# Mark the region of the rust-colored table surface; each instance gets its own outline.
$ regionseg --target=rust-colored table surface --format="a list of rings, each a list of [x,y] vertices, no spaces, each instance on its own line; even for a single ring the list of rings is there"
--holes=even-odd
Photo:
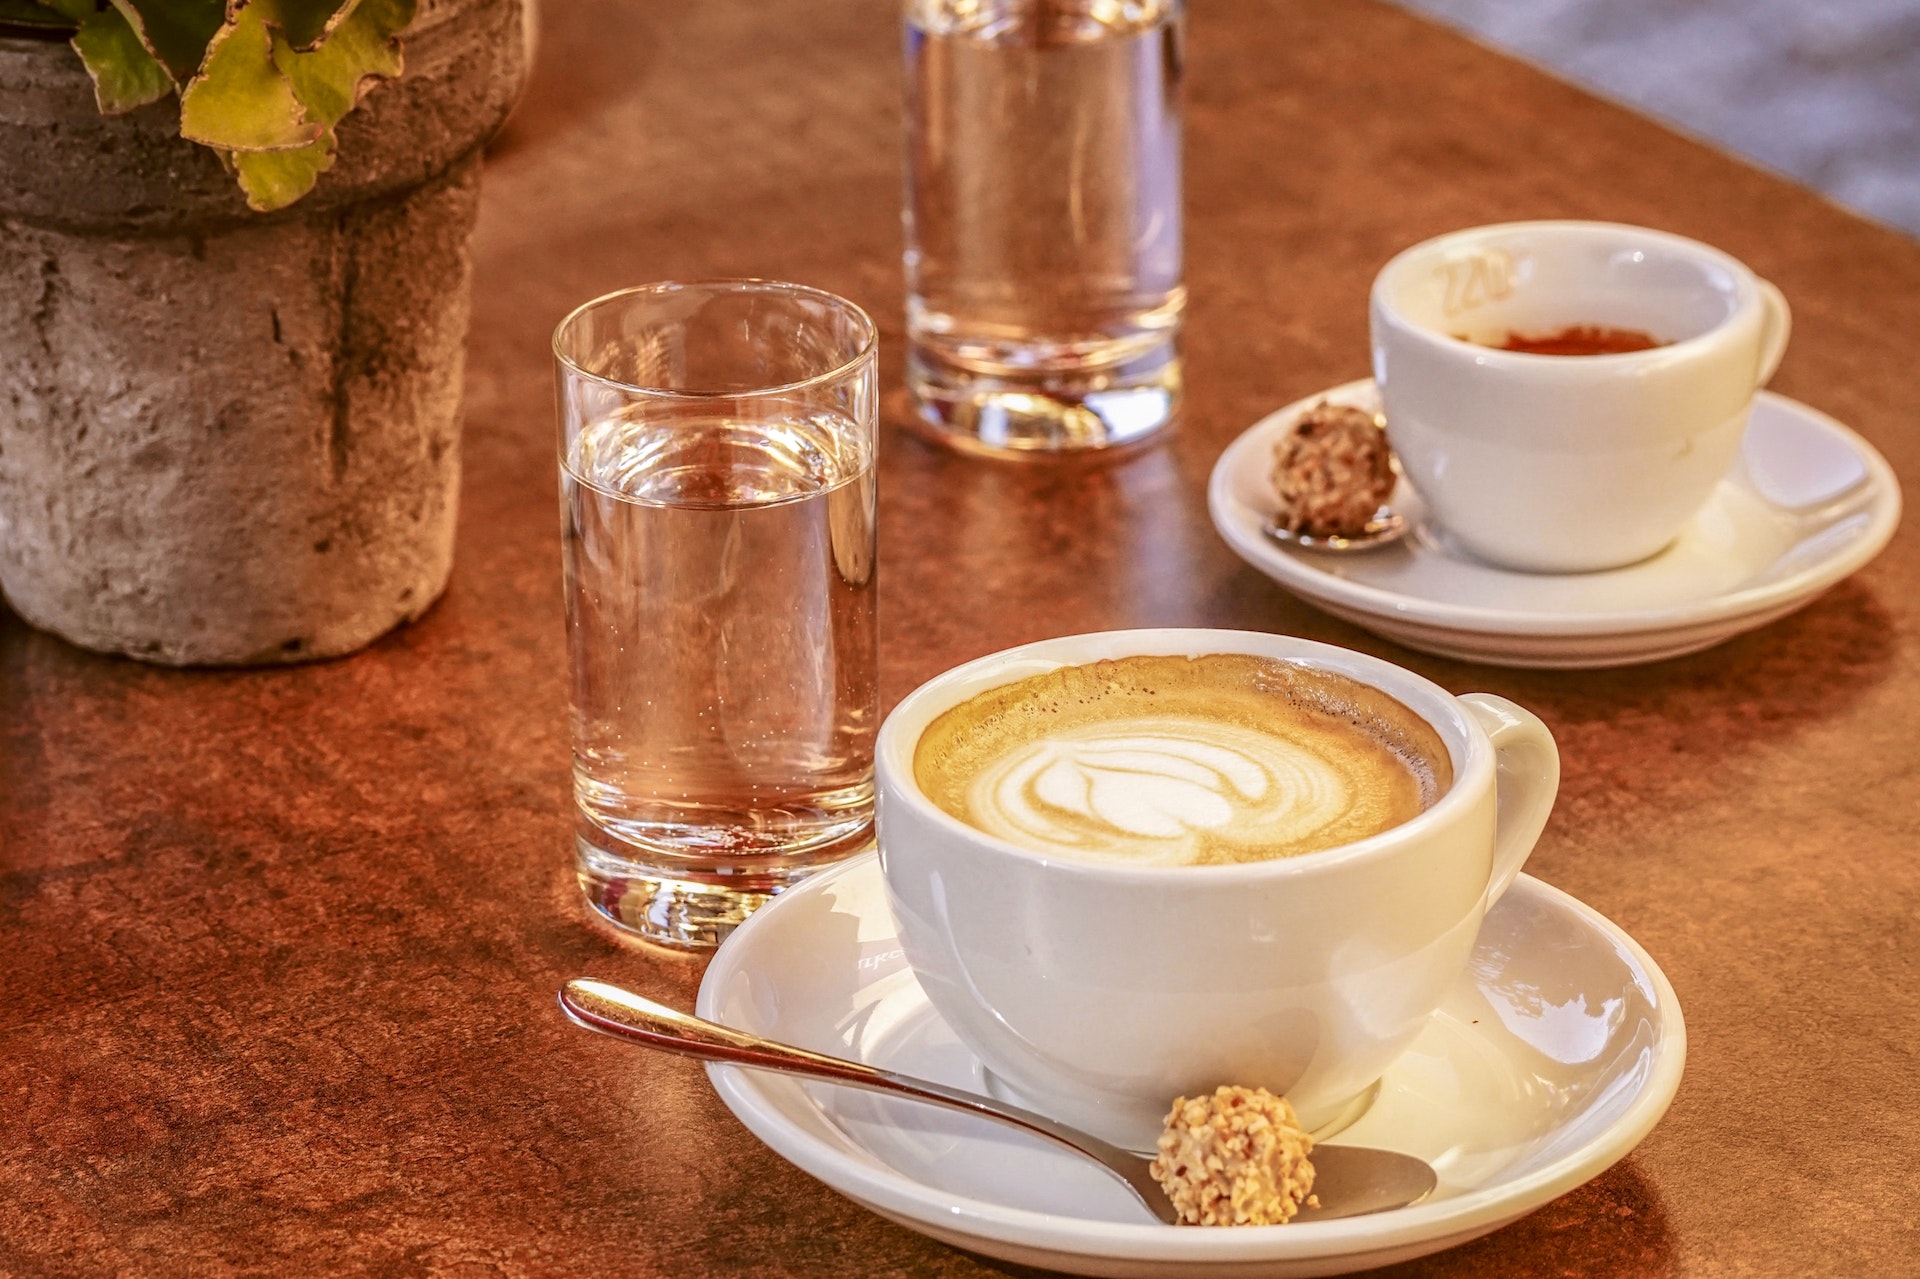
[[[1189,16],[1187,414],[1168,443],[1119,464],[1006,466],[959,460],[901,431],[898,22],[888,2],[549,3],[540,71],[488,169],[467,380],[466,485],[457,570],[446,598],[420,622],[345,661],[263,672],[176,672],[90,655],[0,619],[0,1274],[969,1275],[1005,1269],[885,1223],[775,1158],[733,1121],[693,1063],[631,1050],[564,1025],[552,1002],[560,981],[587,972],[687,1005],[702,963],[625,947],[588,924],[573,887],[548,333],[571,304],[628,282],[725,274],[796,278],[848,295],[880,319],[890,394],[882,480],[883,701],[960,660],[1042,636],[1131,625],[1194,624],[1289,632],[1385,655],[1455,690],[1491,689],[1537,710],[1560,740],[1566,784],[1530,870],[1617,920],[1665,966],[1688,1016],[1691,1059],[1674,1108],[1638,1151],[1592,1183],[1487,1239],[1393,1272],[1412,1276],[1920,1274],[1920,655],[1920,536],[1909,526],[1877,562],[1796,615],[1698,656],[1623,671],[1527,673],[1437,660],[1380,641],[1294,600],[1229,554],[1206,520],[1203,483],[1223,445],[1270,408],[1367,372],[1365,287],[1395,250],[1448,228],[1521,217],[1574,215],[1655,225],[1723,245],[1786,290],[1797,328],[1774,388],[1834,414],[1920,477],[1920,247],[1788,184],[1375,2],[1208,0]]]

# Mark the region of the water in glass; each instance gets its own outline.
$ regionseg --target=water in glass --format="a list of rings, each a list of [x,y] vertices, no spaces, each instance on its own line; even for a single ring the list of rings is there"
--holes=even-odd
[[[1181,374],[1174,342],[1185,302],[1181,261],[1180,0],[909,0],[906,8],[909,378],[924,421],[949,442],[987,451],[1077,449],[1132,442],[1167,424],[1177,404]]]
[[[582,879],[630,877],[633,863],[743,893],[777,890],[812,859],[833,859],[867,838],[872,814],[871,758],[876,721],[873,453],[857,424],[815,406],[758,401],[752,418],[713,416],[698,403],[643,404],[582,426],[562,467],[564,557],[573,679],[572,710]]]

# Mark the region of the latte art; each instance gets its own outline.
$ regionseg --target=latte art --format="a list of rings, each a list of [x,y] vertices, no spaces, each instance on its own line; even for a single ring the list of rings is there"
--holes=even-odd
[[[973,780],[968,806],[981,828],[1025,846],[1123,855],[1145,862],[1192,862],[1209,838],[1250,845],[1263,841],[1296,842],[1337,820],[1353,806],[1352,781],[1333,761],[1285,738],[1226,724],[1152,718],[1097,725],[1035,743],[1004,757]]]
[[[924,734],[914,760],[916,778],[935,804],[977,828],[1031,850],[1147,865],[1171,865],[1258,860],[1334,846],[1386,829],[1418,813],[1445,787],[1431,760],[1446,761],[1444,749],[1423,721],[1382,693],[1329,673],[1237,654],[1197,658],[1138,657],[1065,669],[984,693],[941,717]],[[1381,719],[1379,702],[1399,711],[1397,719]]]

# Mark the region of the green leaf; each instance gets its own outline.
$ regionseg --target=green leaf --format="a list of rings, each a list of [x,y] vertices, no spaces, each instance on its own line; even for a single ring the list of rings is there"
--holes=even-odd
[[[395,36],[412,21],[416,0],[356,0],[345,19],[312,52],[297,51],[289,37],[275,33],[273,55],[276,66],[287,76],[311,121],[330,128],[357,104],[372,77],[396,77],[403,67]],[[284,8],[287,0],[268,0]]]
[[[287,41],[297,50],[304,52],[310,50],[333,31],[355,5],[355,0],[272,0],[278,13],[272,20],[285,34]]]
[[[306,194],[335,160],[333,126],[363,98],[374,78],[399,76],[402,65],[397,37],[415,17],[418,0],[0,0],[0,21],[28,22],[55,30],[78,28],[72,39],[92,77],[102,111],[123,112],[180,90],[181,136],[212,148],[240,183],[251,207],[262,212],[282,208]]]
[[[305,147],[322,137],[323,127],[310,121],[289,80],[275,65],[265,6],[256,1],[239,8],[232,21],[212,39],[200,71],[183,90],[181,102],[181,132],[184,137],[216,147],[237,151],[281,150]]]
[[[93,80],[99,109],[106,114],[121,114],[169,95],[174,86],[165,69],[149,52],[120,10],[109,7],[86,16],[71,42]]]
[[[223,153],[236,173],[250,206],[257,211],[270,212],[287,206],[310,191],[320,174],[330,168],[334,160],[335,144],[330,129],[312,144],[291,150]]]
[[[113,5],[124,14],[147,48],[166,69],[177,87],[184,89],[205,60],[210,42],[226,21],[226,0],[112,0]]]

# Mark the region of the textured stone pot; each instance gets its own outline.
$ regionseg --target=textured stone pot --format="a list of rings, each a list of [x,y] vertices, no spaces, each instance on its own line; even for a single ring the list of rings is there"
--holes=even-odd
[[[475,221],[480,147],[504,118],[525,71],[520,0],[424,0],[404,44],[405,74],[376,88],[339,127],[339,160],[307,198],[276,215],[253,215],[213,153],[174,137],[173,100],[115,119],[98,115],[84,68],[64,43],[0,37],[0,591],[25,620],[84,646],[170,664],[246,664],[304,660],[350,652],[425,610],[444,588],[450,570],[459,473],[459,398],[470,295],[468,241]]]

